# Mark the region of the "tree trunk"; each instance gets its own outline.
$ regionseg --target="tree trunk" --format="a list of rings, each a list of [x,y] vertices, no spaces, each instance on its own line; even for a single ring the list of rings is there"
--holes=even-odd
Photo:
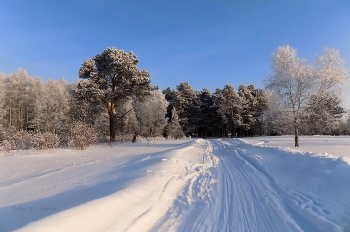
[[[299,129],[297,124],[295,124],[295,147],[299,147],[299,137],[298,136],[299,132],[298,128]]]
[[[232,132],[231,137],[234,138],[235,138],[235,128],[233,118],[232,121],[232,130],[231,134]]]
[[[106,108],[108,112],[109,118],[109,126],[110,138],[110,142],[115,142],[116,130],[116,124],[115,117],[116,115],[114,107],[115,107],[115,103],[106,103]]]
[[[115,124],[114,117],[113,115],[109,115],[109,119],[110,125],[109,130],[110,128],[110,142],[115,142],[115,138],[116,134],[115,129]]]

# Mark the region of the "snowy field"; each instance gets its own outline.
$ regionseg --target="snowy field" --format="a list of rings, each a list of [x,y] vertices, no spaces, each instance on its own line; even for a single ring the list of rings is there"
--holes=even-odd
[[[148,143],[118,143],[113,147],[102,145],[92,147],[85,151],[79,151],[72,149],[58,149],[47,151],[15,151],[8,153],[0,153],[0,231],[181,231],[305,231],[350,231],[350,137],[332,137],[320,136],[300,137],[301,148],[293,148],[293,137],[289,136],[279,137],[259,137],[244,139],[230,139],[159,141]]]
[[[311,152],[338,157],[346,156],[346,157],[350,158],[350,136],[300,136],[300,147],[294,147],[294,136],[287,136],[265,137],[266,136],[259,137],[255,137],[241,140],[254,145],[261,145],[277,147],[281,148],[285,148],[293,152]]]

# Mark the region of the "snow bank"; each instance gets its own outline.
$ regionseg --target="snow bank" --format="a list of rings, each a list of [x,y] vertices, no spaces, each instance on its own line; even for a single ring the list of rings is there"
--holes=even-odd
[[[350,136],[300,136],[300,147],[294,147],[294,136],[263,136],[261,137],[253,137],[241,139],[240,140],[253,145],[262,145],[266,146],[275,147],[285,148],[290,151],[294,152],[313,152],[322,155],[331,155],[336,157],[340,157],[344,156],[350,158]]]
[[[293,141],[291,136],[282,136],[280,137],[271,137],[240,139],[247,144],[238,146],[239,148],[243,149],[243,154],[255,165],[268,175],[275,184],[279,186],[293,212],[297,214],[300,218],[306,218],[314,227],[318,231],[341,231],[340,227],[350,229],[350,199],[348,195],[350,191],[350,137],[318,136],[303,136],[300,138],[301,144],[301,148],[295,148],[290,145]],[[256,144],[252,146],[246,143]]]

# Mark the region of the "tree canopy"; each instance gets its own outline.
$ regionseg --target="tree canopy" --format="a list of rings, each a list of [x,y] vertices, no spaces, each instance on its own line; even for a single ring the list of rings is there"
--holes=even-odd
[[[151,84],[151,79],[148,71],[144,70],[140,71],[137,66],[139,62],[136,55],[131,51],[128,53],[113,47],[105,49],[102,53],[84,61],[79,71],[79,77],[86,80],[80,82],[77,90],[77,94],[96,103],[103,104],[107,110],[109,116],[110,130],[110,140],[115,141],[115,124],[116,116],[115,107],[117,102],[129,97],[134,97],[137,99],[142,101],[145,97],[150,95],[152,89]]]

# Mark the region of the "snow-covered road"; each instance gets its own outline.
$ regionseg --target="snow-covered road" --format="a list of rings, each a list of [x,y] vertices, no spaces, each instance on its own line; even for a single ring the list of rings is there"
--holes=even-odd
[[[27,174],[22,176],[13,176],[5,181],[0,178],[0,195],[12,203],[0,202],[0,231],[8,231],[21,228],[20,231],[247,231],[346,231],[350,225],[350,167],[348,158],[327,156],[310,152],[292,152],[285,148],[260,145],[252,145],[238,139],[217,139],[209,140],[198,139],[191,141],[175,142],[163,141],[151,146],[126,144],[115,148],[94,148],[86,152],[80,166],[67,164],[77,162],[76,157],[67,158],[45,167],[45,175],[39,178]],[[26,158],[20,153],[0,156],[0,160],[10,165],[3,168],[24,170],[25,165],[10,166],[12,159],[38,159],[29,167],[34,172],[43,169],[36,162],[40,159],[37,154],[27,154]],[[45,212],[46,216],[36,212],[28,212],[29,207],[39,210],[39,205],[52,207],[56,212]],[[27,187],[26,183],[37,186],[37,190],[30,188],[30,196],[24,196]],[[41,192],[43,185],[47,186],[50,181],[57,181],[49,186],[51,190],[45,194]],[[11,195],[15,190],[22,190],[23,194]],[[81,175],[83,170],[87,173],[88,181]],[[6,177],[6,170],[0,173],[0,177]],[[22,212],[16,211],[16,207],[23,208]],[[57,154],[53,154],[53,160],[57,161]]]
[[[220,216],[218,223],[218,228],[211,231],[298,231],[298,227],[294,224],[288,214],[285,210],[281,201],[278,190],[273,182],[269,177],[262,172],[260,167],[244,158],[239,149],[235,149],[228,143],[215,141],[213,143],[215,147],[214,153],[220,158],[219,175],[219,198],[217,210]]]
[[[342,231],[341,227],[334,223],[334,219],[327,217],[330,211],[324,208],[316,201],[321,201],[321,196],[311,193],[311,197],[307,197],[309,190],[298,192],[292,189],[293,185],[298,185],[298,180],[277,184],[275,178],[269,173],[268,168],[260,162],[264,154],[263,148],[252,152],[253,147],[238,140],[212,140],[203,142],[207,147],[202,154],[209,168],[203,169],[202,173],[188,184],[191,188],[185,188],[180,195],[190,197],[190,207],[186,208],[177,203],[172,206],[171,210],[176,217],[165,216],[166,220],[160,221],[161,227],[156,227],[156,231],[160,228],[164,231],[169,230],[167,220],[178,220],[179,225],[173,222],[176,226],[172,229],[180,231],[294,231]],[[251,151],[247,153],[247,148]],[[288,172],[288,168],[284,170]]]

